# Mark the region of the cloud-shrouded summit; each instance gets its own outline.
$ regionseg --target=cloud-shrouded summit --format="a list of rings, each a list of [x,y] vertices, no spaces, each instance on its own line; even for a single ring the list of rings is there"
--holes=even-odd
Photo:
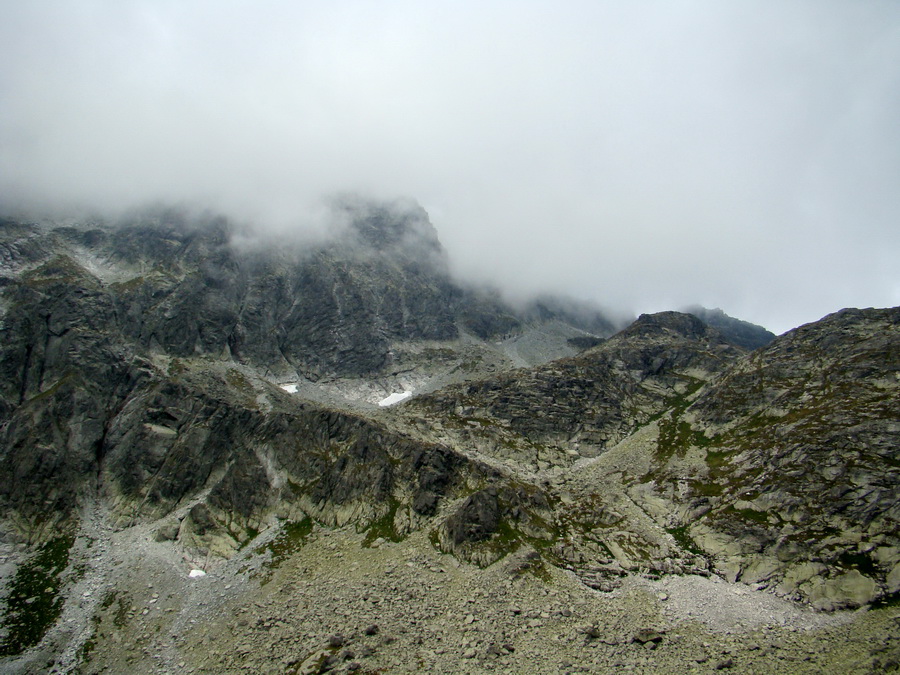
[[[845,306],[900,305],[900,195],[900,5],[890,2],[713,3],[322,3],[97,2],[5,3],[0,10],[0,195],[3,208],[121,209],[152,200],[199,204],[281,231],[314,227],[322,195],[357,192],[387,199],[407,195],[423,204],[460,274],[495,282],[509,292],[560,291],[636,312],[702,303],[782,331]]]

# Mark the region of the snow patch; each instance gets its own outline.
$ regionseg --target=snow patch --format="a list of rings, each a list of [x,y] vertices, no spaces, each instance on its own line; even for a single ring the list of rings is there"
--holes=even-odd
[[[145,423],[144,427],[150,431],[156,434],[167,437],[173,437],[177,436],[177,431],[168,427],[160,425],[149,423]]]
[[[401,393],[394,393],[385,398],[377,403],[381,407],[387,407],[408,399],[414,394],[408,390]]]
[[[192,569],[189,573],[189,577],[194,578],[196,578],[206,576],[206,572],[204,570],[198,569]]]
[[[298,389],[298,384],[294,383],[286,384],[279,385],[282,389],[288,393],[292,394],[297,393]]]

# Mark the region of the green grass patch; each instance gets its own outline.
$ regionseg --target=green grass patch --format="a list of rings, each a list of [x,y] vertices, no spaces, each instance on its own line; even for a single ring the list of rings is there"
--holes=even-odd
[[[900,591],[883,596],[871,604],[872,609],[878,609],[895,608],[900,607]]]
[[[87,284],[94,280],[86,271],[68,256],[64,255],[58,255],[39,267],[24,273],[21,277],[22,282],[29,286],[37,288],[44,288],[59,282],[65,282],[76,283],[80,281]]]
[[[59,595],[63,582],[62,575],[69,562],[69,555],[75,536],[62,536],[50,540],[41,547],[34,556],[20,566],[12,580],[6,602],[6,610],[0,622],[7,632],[0,642],[0,656],[19,655],[27,648],[37,645],[62,612],[63,600]]]
[[[704,448],[709,446],[711,442],[702,432],[694,431],[691,425],[687,422],[679,420],[674,414],[659,421],[659,434],[656,453],[658,459],[665,459],[676,455],[682,458],[691,447],[699,447]]]
[[[769,526],[769,515],[767,512],[759,511],[752,509],[736,509],[733,505],[729,505],[723,510],[723,514],[731,515],[735,515],[747,521],[764,526]]]
[[[273,560],[280,562],[301,549],[313,528],[312,518],[307,517],[299,521],[290,521],[285,524],[281,532],[265,545],[266,549],[272,552]]]
[[[542,559],[538,558],[537,560],[529,562],[526,567],[525,571],[546,584],[552,583],[552,573]]]
[[[723,486],[721,484],[710,481],[698,481],[700,480],[690,483],[695,494],[699,496],[708,497],[719,496],[723,494],[724,490]]]
[[[674,528],[667,528],[666,530],[673,538],[682,549],[696,555],[706,556],[705,551],[699,547],[689,534],[687,525]]]
[[[168,375],[171,377],[176,377],[184,374],[188,372],[188,368],[182,359],[177,358],[173,358],[170,363],[168,369]]]
[[[369,525],[362,545],[367,548],[371,546],[379,538],[397,543],[403,541],[405,537],[397,533],[394,524],[397,510],[399,506],[399,502],[392,498],[390,501],[388,510],[385,515],[375,520]]]
[[[266,571],[260,585],[265,585],[271,578],[273,572],[283,564],[283,562],[300,550],[304,545],[314,526],[312,519],[308,516],[299,521],[290,521],[285,524],[280,532],[269,541],[255,548],[253,553],[260,554],[269,553],[271,557],[261,565]]]
[[[127,626],[130,612],[131,602],[129,597],[119,597],[117,600],[117,606],[113,618],[113,624],[118,628],[123,628]]]
[[[511,525],[508,521],[501,519],[497,526],[496,532],[488,539],[482,545],[503,557],[515,551],[521,546],[524,535]]]
[[[78,663],[82,663],[88,660],[96,647],[96,640],[92,637],[84,642],[79,649],[76,656],[76,660]]]
[[[255,391],[252,384],[243,373],[235,369],[229,369],[226,374],[226,380],[230,386],[245,394],[253,394]]]
[[[495,562],[518,550],[522,546],[526,544],[532,547],[553,564],[564,562],[555,560],[551,552],[553,545],[559,540],[560,534],[556,528],[547,528],[548,538],[535,537],[525,533],[505,519],[501,519],[496,530],[490,538],[479,542],[474,542],[469,545],[474,549],[479,549],[489,551],[495,556]],[[549,580],[549,572],[545,570],[539,574],[534,575],[542,578],[545,573]],[[537,563],[535,563],[533,572],[538,569]]]
[[[728,450],[717,451],[715,450],[707,450],[706,458],[706,462],[711,472],[715,472],[725,468],[729,465],[732,456],[735,452]]]
[[[109,285],[115,291],[121,293],[129,293],[134,291],[141,287],[147,280],[144,276],[137,276],[122,282],[116,282]]]
[[[241,544],[240,542],[239,550],[242,549],[251,543],[260,533],[258,529],[248,526],[245,530],[245,538]]]
[[[75,371],[69,370],[63,374],[63,376],[52,385],[45,390],[37,394],[30,399],[29,399],[28,403],[35,403],[35,402],[50,398],[57,394],[64,385],[74,382],[76,378]]]
[[[106,594],[101,602],[100,607],[102,609],[107,609],[115,602],[117,595],[116,591],[111,591]]]

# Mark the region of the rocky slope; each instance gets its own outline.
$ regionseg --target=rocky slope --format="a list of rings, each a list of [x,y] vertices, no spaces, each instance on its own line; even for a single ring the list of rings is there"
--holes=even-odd
[[[897,547],[900,524],[898,445],[900,438],[900,310],[846,310],[789,333],[739,362],[700,395],[690,407],[667,418],[658,453],[675,459],[659,471],[657,482],[670,498],[676,495],[675,482],[682,487],[676,499],[694,515],[684,522],[702,549],[717,556],[727,577],[774,587],[824,608],[859,605],[900,592],[900,551]],[[706,456],[696,472],[686,471],[681,458],[702,451]]]
[[[116,224],[0,224],[0,544],[0,668],[6,672],[409,672],[426,668],[449,672],[589,672],[626,666],[643,671],[866,672],[895,668],[900,660],[895,601],[899,589],[898,492],[900,310],[846,310],[772,340],[750,326],[714,313],[644,315],[619,333],[601,313],[568,300],[544,298],[519,308],[454,283],[428,216],[414,204],[373,204],[346,197],[335,205],[337,230],[325,239],[273,247],[219,218],[168,211],[142,212]],[[405,390],[417,395],[393,408],[376,405],[386,395]],[[833,610],[887,606],[858,614],[816,614],[810,609]]]

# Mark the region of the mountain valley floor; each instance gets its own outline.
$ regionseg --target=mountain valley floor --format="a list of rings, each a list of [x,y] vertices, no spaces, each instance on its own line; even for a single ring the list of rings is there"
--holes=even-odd
[[[212,566],[204,577],[190,578],[189,571],[203,562],[187,559],[168,542],[155,542],[149,529],[139,526],[115,533],[94,513],[80,539],[89,553],[82,578],[71,587],[64,615],[38,648],[2,665],[3,672],[156,673],[314,673],[495,672],[550,673],[606,672],[865,673],[896,669],[900,652],[900,607],[887,607],[822,614],[739,583],[688,575],[653,579],[631,574],[614,592],[591,590],[566,570],[544,565],[526,546],[484,570],[437,552],[421,531],[398,543],[376,539],[370,543],[353,528],[272,528],[232,559]]]

